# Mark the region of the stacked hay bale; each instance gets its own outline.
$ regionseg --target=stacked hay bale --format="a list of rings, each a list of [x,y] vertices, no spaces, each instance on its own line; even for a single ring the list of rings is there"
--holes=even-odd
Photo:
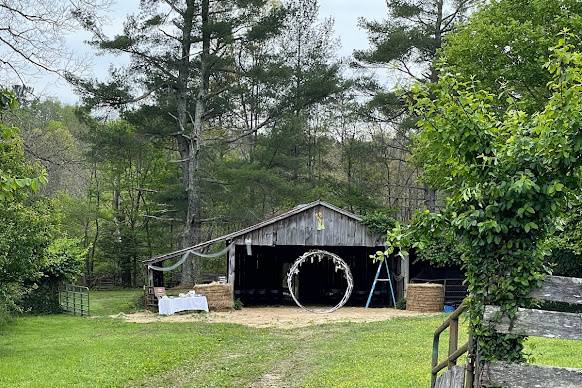
[[[424,283],[419,283],[417,284],[409,284],[407,289],[406,306],[406,310],[429,313],[427,312],[439,312],[443,311],[444,301],[444,286],[440,284]]]
[[[194,291],[198,294],[206,296],[208,302],[209,310],[217,311],[224,310],[230,310],[234,308],[233,297],[233,288],[231,284],[226,284],[215,282],[208,284],[200,284],[194,286]]]

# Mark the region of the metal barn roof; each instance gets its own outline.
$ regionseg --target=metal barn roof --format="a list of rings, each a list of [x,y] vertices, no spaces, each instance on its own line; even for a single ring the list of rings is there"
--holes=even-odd
[[[366,225],[362,224],[362,217],[323,201],[318,200],[307,204],[299,205],[288,211],[238,231],[186,248],[166,254],[154,257],[144,262],[151,263],[167,259],[193,249],[198,249],[222,241],[231,241],[241,245],[246,244],[269,246],[294,245],[321,246],[361,246],[374,247],[383,245],[382,237],[370,231]]]

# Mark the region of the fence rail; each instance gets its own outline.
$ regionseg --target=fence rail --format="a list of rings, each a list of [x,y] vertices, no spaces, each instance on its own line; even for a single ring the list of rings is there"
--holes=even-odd
[[[463,303],[435,332],[433,344],[433,354],[431,376],[431,387],[440,388],[451,388],[491,386],[518,387],[582,387],[582,369],[578,369],[495,361],[491,362],[479,362],[480,352],[470,332],[468,343],[458,348],[458,317],[467,309]],[[504,315],[498,306],[485,306],[483,318],[496,332],[528,336],[582,340],[582,314],[523,308],[519,308],[513,320]],[[530,293],[530,297],[537,300],[582,305],[582,279],[551,276],[546,278],[542,286]],[[448,357],[439,364],[439,336],[448,328],[450,332]],[[468,350],[468,361],[466,366],[456,366],[456,360]],[[438,373],[447,367],[449,369],[438,377]]]
[[[516,317],[512,319],[502,314],[500,308],[496,306],[485,306],[484,321],[488,322],[497,332],[537,337],[560,338],[575,340],[582,340],[582,314],[523,308],[518,309]],[[582,369],[564,368],[548,366],[501,362],[486,362],[482,366],[478,364],[476,373],[478,386],[493,386],[520,387],[540,386],[549,387],[582,387]],[[531,292],[530,297],[538,300],[563,303],[575,305],[582,305],[582,279],[565,277],[551,276],[546,279],[540,288]]]
[[[90,314],[90,308],[89,289],[88,287],[66,284],[59,290],[59,304],[63,311],[72,315],[89,316]]]
[[[467,303],[462,303],[446,320],[435,332],[433,340],[431,380],[431,388],[436,387],[438,374],[443,369],[447,368],[455,375],[454,380],[465,381],[465,369],[463,368],[460,374],[455,367],[459,358],[473,348],[473,338],[470,333],[469,340],[459,348],[458,344],[459,332],[459,318],[468,308]],[[439,349],[440,335],[449,328],[449,338],[448,355],[445,360],[439,363]],[[468,368],[467,372],[466,387],[472,387],[472,368]],[[453,386],[453,382],[447,382],[447,385]],[[471,366],[471,362],[467,365]],[[446,386],[440,384],[438,386]]]

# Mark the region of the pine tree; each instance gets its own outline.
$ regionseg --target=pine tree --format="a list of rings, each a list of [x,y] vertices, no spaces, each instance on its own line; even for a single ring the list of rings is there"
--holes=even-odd
[[[84,94],[84,102],[90,106],[113,106],[122,109],[122,116],[140,131],[158,139],[171,138],[179,157],[186,206],[182,245],[186,247],[194,245],[212,232],[204,223],[224,216],[224,208],[212,209],[217,203],[214,192],[228,189],[229,182],[216,175],[235,176],[224,171],[223,157],[230,164],[233,158],[250,157],[249,173],[256,169],[258,176],[271,168],[251,160],[262,154],[255,150],[260,138],[278,133],[286,140],[297,140],[289,153],[283,143],[270,143],[277,148],[269,157],[279,164],[296,159],[292,164],[282,167],[296,177],[302,176],[304,143],[308,133],[309,109],[324,101],[339,88],[339,65],[330,59],[332,51],[330,27],[317,22],[317,0],[297,0],[284,5],[266,0],[167,0],[142,3],[140,13],[126,19],[123,34],[109,39],[89,18],[84,20],[84,25],[94,33],[94,45],[107,52],[130,55],[131,65],[112,72],[110,83],[102,83],[70,77]],[[183,283],[195,282],[201,265],[183,266]],[[256,199],[252,192],[248,198]],[[160,146],[167,146],[162,139]]]
[[[368,121],[388,125],[391,130],[397,132],[393,144],[389,145],[407,153],[410,140],[409,132],[414,126],[415,120],[408,112],[406,103],[401,96],[412,82],[437,82],[439,77],[435,64],[438,52],[442,46],[444,37],[454,29],[456,25],[464,21],[469,10],[481,0],[387,0],[389,18],[382,21],[361,20],[360,24],[368,33],[371,48],[366,50],[355,50],[353,66],[361,68],[383,69],[389,71],[383,76],[390,76],[398,81],[386,89],[373,77],[363,77],[360,86],[371,97],[361,111]],[[435,206],[435,193],[425,186],[425,203],[432,210]]]
[[[129,67],[113,71],[111,83],[103,84],[71,78],[85,94],[85,101],[90,104],[127,107],[137,103],[150,103],[156,107],[144,113],[154,120],[149,126],[159,124],[158,134],[172,137],[180,157],[182,180],[187,204],[182,243],[183,247],[192,246],[201,240],[202,220],[201,173],[205,143],[213,123],[227,108],[229,101],[223,98],[226,92],[235,87],[237,79],[242,74],[235,57],[237,44],[259,44],[277,32],[284,14],[280,7],[272,7],[267,0],[161,0],[141,3],[140,14],[129,16],[125,22],[123,34],[108,39],[90,17],[83,20],[85,26],[94,33],[94,45],[104,51],[116,54],[127,54],[132,58]],[[196,279],[199,266],[184,265],[183,270],[183,283],[192,284]]]

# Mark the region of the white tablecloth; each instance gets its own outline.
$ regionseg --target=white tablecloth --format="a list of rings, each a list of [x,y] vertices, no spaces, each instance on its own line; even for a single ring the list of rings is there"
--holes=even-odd
[[[181,311],[196,310],[200,310],[208,312],[208,305],[206,297],[202,295],[188,295],[190,296],[176,297],[165,297],[161,298],[158,302],[159,310],[159,314],[164,315],[172,315],[177,312]]]

